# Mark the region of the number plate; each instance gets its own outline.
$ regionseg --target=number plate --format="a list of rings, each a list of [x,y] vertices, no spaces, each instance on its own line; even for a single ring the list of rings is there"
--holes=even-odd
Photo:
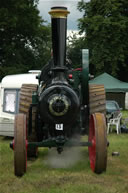
[[[56,124],[55,127],[56,130],[63,130],[63,124]]]

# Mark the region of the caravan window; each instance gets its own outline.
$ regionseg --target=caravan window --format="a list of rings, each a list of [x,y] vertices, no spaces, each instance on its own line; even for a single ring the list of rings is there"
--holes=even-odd
[[[3,111],[6,112],[16,114],[18,112],[19,104],[19,90],[15,89],[17,90],[12,89],[14,90],[10,89],[5,89],[4,92],[4,98]]]

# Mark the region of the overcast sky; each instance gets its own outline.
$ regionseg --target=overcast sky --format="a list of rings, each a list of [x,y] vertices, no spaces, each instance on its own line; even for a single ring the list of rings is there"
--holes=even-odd
[[[67,7],[70,12],[69,16],[68,14],[67,29],[70,30],[78,30],[77,25],[77,19],[81,18],[82,17],[82,13],[77,10],[77,4],[79,0],[39,0],[39,3],[38,8],[40,12],[40,14],[44,20],[47,20],[50,24],[51,20],[50,15],[47,13],[50,11],[51,7],[56,6],[63,6]],[[85,0],[86,2],[89,0]]]

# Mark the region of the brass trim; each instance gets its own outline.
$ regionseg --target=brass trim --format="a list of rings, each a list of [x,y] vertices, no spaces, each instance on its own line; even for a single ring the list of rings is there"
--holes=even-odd
[[[66,98],[64,97],[56,96],[50,100],[49,105],[49,110],[51,113],[52,114],[55,116],[62,116],[66,114],[69,108],[69,104]],[[64,110],[61,112],[56,112],[53,108],[52,106],[54,102],[56,102],[58,100],[64,101],[63,102],[65,106]]]
[[[50,14],[52,18],[66,18],[67,16],[70,12],[66,10],[59,9],[56,9],[52,10],[48,13]]]

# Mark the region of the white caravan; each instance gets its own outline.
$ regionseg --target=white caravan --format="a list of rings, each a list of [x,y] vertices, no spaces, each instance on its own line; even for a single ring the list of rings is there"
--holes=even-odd
[[[19,110],[19,101],[20,91],[22,84],[38,84],[38,79],[37,81],[36,76],[41,72],[39,71],[28,71],[30,72],[25,74],[11,75],[5,76],[2,80],[0,84],[0,135],[5,136],[14,136],[14,120],[15,114],[17,114]]]

